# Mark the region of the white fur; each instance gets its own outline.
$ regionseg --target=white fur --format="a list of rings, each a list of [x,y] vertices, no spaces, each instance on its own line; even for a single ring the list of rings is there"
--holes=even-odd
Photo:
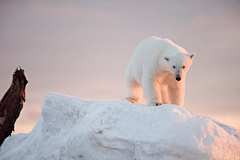
[[[143,93],[147,96],[148,101],[148,105],[171,104],[175,104],[179,106],[183,107],[185,90],[185,80],[186,74],[189,68],[192,64],[192,60],[196,53],[187,54],[189,53],[183,48],[175,44],[171,41],[167,39],[163,39],[156,37],[149,37],[144,40],[138,44],[135,50],[126,70],[125,77],[125,81],[128,92],[126,99],[132,102],[137,103],[141,101]],[[179,81],[176,80],[177,77],[182,79]],[[175,66],[175,69],[172,67]],[[183,69],[183,65],[185,68]]]

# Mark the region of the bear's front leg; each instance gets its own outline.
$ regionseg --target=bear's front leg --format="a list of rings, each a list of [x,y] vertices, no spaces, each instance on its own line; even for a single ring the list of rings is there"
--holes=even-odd
[[[158,81],[149,79],[149,77],[147,80],[147,78],[143,80],[142,89],[143,87],[143,92],[146,94],[148,101],[147,105],[152,106],[157,106],[162,104],[162,98],[160,90],[160,85]]]
[[[184,102],[185,88],[185,84],[180,82],[177,82],[177,85],[173,86],[174,85],[169,85],[168,88],[169,96],[171,103],[172,104],[179,105],[177,106],[183,107]]]

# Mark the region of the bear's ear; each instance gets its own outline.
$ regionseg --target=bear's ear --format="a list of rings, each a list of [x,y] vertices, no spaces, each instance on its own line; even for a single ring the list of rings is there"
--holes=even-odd
[[[193,59],[195,57],[195,53],[190,53],[189,55],[190,59]]]
[[[169,61],[169,58],[165,57],[163,58],[167,61]]]

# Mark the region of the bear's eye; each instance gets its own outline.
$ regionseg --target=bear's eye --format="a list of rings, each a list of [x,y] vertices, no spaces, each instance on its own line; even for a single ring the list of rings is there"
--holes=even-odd
[[[175,68],[175,66],[172,67]]]
[[[184,69],[185,67],[186,66],[181,67]]]

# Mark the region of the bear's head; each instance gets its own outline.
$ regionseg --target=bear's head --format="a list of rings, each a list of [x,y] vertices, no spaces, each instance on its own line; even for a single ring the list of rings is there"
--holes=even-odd
[[[179,53],[179,54],[172,56],[168,57],[164,57],[164,58],[167,63],[167,67],[168,71],[172,72],[174,74],[174,78],[178,81],[180,81],[185,77],[187,72],[189,68],[192,64],[192,61],[195,56],[195,53],[183,54]]]

